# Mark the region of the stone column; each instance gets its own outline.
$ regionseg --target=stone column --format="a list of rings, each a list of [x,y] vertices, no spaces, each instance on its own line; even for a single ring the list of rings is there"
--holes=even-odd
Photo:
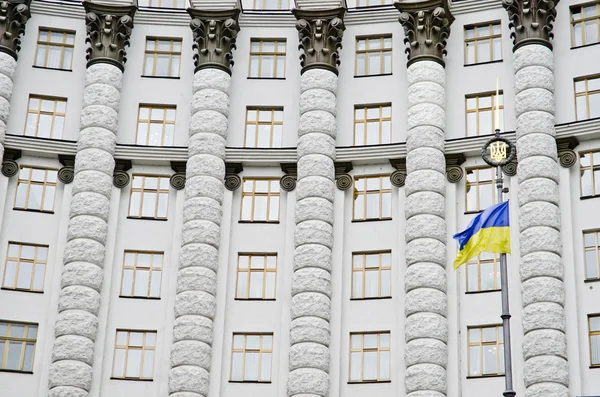
[[[336,97],[338,78],[339,53],[344,27],[344,7],[322,10],[292,10],[297,19],[296,26],[299,32],[302,68],[301,73],[300,118],[298,130],[295,246],[292,291],[288,395],[301,397],[328,396],[329,392],[331,285],[335,181]]]
[[[104,266],[111,192],[113,184],[114,159],[121,85],[126,55],[125,51],[133,25],[133,18],[136,8],[132,6],[104,6],[84,1],[88,37],[87,64],[79,140],[75,162],[70,215],[58,307],[58,314],[55,326],[55,337],[49,379],[49,397],[87,397],[91,387],[94,357],[94,345],[98,328],[98,318]]]
[[[405,385],[407,397],[441,397],[447,394],[448,329],[447,320],[446,269],[447,257],[446,248],[447,232],[445,216],[446,172],[446,163],[444,155],[445,129],[445,64],[443,59],[453,17],[450,13],[447,0],[427,0],[410,3],[404,2],[395,4],[401,13],[399,20],[405,30],[408,59],[408,123],[405,192],[406,196],[405,216],[406,260],[405,341]]]
[[[523,321],[523,351],[525,363],[524,378],[527,397],[568,397],[569,374],[567,358],[567,342],[565,332],[564,291],[560,224],[561,218],[559,204],[559,169],[557,161],[557,144],[555,138],[554,61],[551,43],[556,1],[541,0],[535,1],[513,0],[503,0],[503,5],[508,11],[514,46],[516,128],[519,190],[520,269],[522,285]]]
[[[207,397],[209,388],[213,335],[213,322],[216,311],[217,275],[225,173],[225,147],[228,128],[229,99],[231,82],[232,51],[235,47],[235,39],[239,30],[238,22],[239,10],[213,11],[189,9],[195,52],[194,59],[196,68],[193,83],[192,116],[190,120],[188,158],[186,169],[185,198],[183,218],[182,241],[174,312],[175,316],[169,385],[169,395],[173,397]]]

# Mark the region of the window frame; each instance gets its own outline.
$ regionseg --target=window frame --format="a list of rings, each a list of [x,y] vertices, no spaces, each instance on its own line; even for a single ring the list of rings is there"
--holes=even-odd
[[[33,370],[35,361],[35,353],[37,342],[37,336],[40,332],[38,323],[15,321],[0,319],[0,323],[5,323],[7,326],[6,334],[8,335],[13,325],[20,325],[24,326],[24,335],[29,336],[29,330],[31,326],[36,326],[36,335],[35,339],[23,337],[0,336],[0,344],[4,342],[3,352],[3,356],[0,357],[0,372],[9,372],[33,374]],[[5,368],[8,360],[8,350],[7,346],[11,342],[21,342],[21,349],[19,361],[19,369],[9,369]],[[31,361],[31,371],[23,371],[26,347],[28,343],[33,343],[33,351]]]
[[[496,176],[495,169],[490,166],[479,166],[475,167],[470,167],[465,169],[465,176],[472,172],[476,171],[476,180],[474,184],[472,184],[468,181],[468,177],[465,177],[465,210],[465,214],[476,214],[481,212],[486,209],[481,207],[481,203],[480,186],[483,185],[488,185],[488,184],[492,186],[492,205],[497,204],[497,193],[495,188],[496,180]],[[476,197],[476,210],[469,210],[469,201],[468,201],[469,185],[471,188],[475,187],[477,192]],[[492,178],[490,181],[486,180],[482,184],[479,178],[479,170],[485,170],[488,169],[491,171]]]
[[[600,149],[596,150],[591,150],[583,152],[579,152],[579,161],[580,175],[579,179],[580,185],[580,199],[596,198],[600,197],[600,193],[598,194],[595,193],[597,184],[600,184],[600,180],[596,181],[595,174],[596,174],[595,170],[600,172],[600,163],[595,165],[594,160],[594,155],[596,152],[600,158]],[[582,173],[585,171],[591,171],[591,188],[593,193],[590,195],[583,195],[583,177]],[[582,156],[590,155],[590,165],[586,166],[581,166],[581,162]]]
[[[375,300],[378,299],[392,299],[392,249],[389,250],[368,251],[354,252],[352,253],[351,276],[351,301]],[[365,297],[366,277],[366,273],[369,271],[377,271],[378,277],[378,295],[373,297]],[[354,291],[354,277],[355,273],[362,273],[362,292],[361,297],[355,297],[353,293]],[[382,271],[390,271],[389,290],[389,295],[382,295]],[[366,267],[366,255],[378,255],[378,267],[371,267],[373,268]],[[362,268],[355,268],[354,263],[356,256],[362,256]],[[382,266],[382,255],[386,254],[389,255],[389,266]]]
[[[137,119],[135,144],[140,146],[159,147],[172,147],[175,139],[175,128],[177,116],[177,106],[175,105],[152,104],[140,103],[138,106],[138,112]],[[152,124],[157,124],[161,125],[161,144],[153,146],[149,145],[151,128]],[[146,135],[146,143],[141,145],[138,141],[140,130],[140,124],[147,124]],[[173,132],[172,141],[169,145],[165,143],[165,129],[167,125],[173,125]],[[163,118],[160,122],[152,119],[152,111],[156,109],[163,111]],[[148,109],[148,119],[141,119],[141,115],[142,109]],[[172,121],[167,119],[167,112],[172,109],[175,113]]]
[[[591,230],[583,230],[583,257],[584,271],[585,277],[584,281],[590,282],[591,281],[600,281],[600,229],[593,229]],[[590,251],[595,252],[596,268],[597,277],[588,277],[587,269],[588,269],[587,257],[586,254]],[[592,233],[594,236],[595,246],[591,247],[586,247],[585,238],[586,240],[586,235],[591,235]]]
[[[244,148],[280,148],[283,146],[273,146],[275,126],[281,126],[281,143],[283,141],[284,107],[247,106],[246,109],[245,121],[244,140]],[[270,142],[269,146],[259,146],[259,136],[258,132],[261,125],[265,125],[270,126]],[[247,146],[248,130],[248,126],[255,126],[255,131],[254,146]],[[260,121],[260,112],[271,112],[270,121]],[[256,121],[249,121],[249,112],[256,111]],[[281,112],[281,121],[276,121],[275,112]]]
[[[484,364],[483,357],[483,350],[484,346],[496,346],[497,351],[496,354],[496,366],[499,372],[500,370],[500,364],[503,358],[503,348],[500,348],[501,344],[503,346],[505,342],[503,338],[503,331],[500,331],[500,328],[504,329],[502,324],[492,324],[488,325],[467,326],[467,378],[480,378],[505,376],[506,369],[505,367],[504,372],[488,373],[483,374],[483,368]],[[470,347],[480,347],[479,356],[480,369],[481,375],[472,375],[470,371],[471,367],[470,362],[471,360]],[[496,332],[496,338],[495,343],[489,342],[483,342],[483,329],[490,328],[495,328]],[[473,329],[478,329],[480,337],[478,342],[471,342],[470,337],[470,331]]]
[[[183,37],[170,37],[150,36],[146,36],[145,39],[144,55],[143,64],[142,77],[179,79],[181,75],[181,64],[183,48]],[[169,55],[168,71],[167,75],[157,75],[156,70],[158,55]],[[153,54],[152,74],[146,74],[146,69],[147,55]],[[179,56],[178,69],[176,75],[173,75],[172,70],[173,56]],[[158,50],[158,43],[162,41],[165,42],[169,42],[170,47],[169,51]],[[174,51],[174,42],[180,42],[180,51]],[[149,51],[147,48],[150,41],[154,42],[154,49]]]
[[[588,46],[596,44],[600,44],[600,1],[593,1],[585,3],[570,5],[569,8],[570,23],[571,41],[571,49],[579,48]],[[585,23],[594,19],[596,20],[598,39],[598,41],[591,43],[586,43],[585,40],[586,36],[585,27]],[[581,30],[581,45],[575,45],[575,25],[579,25],[577,24],[582,24],[583,26]],[[596,15],[592,17],[584,17],[583,14],[584,14],[583,9],[587,7],[593,6],[594,4],[596,7]],[[582,17],[574,22],[573,16],[574,10],[580,13]]]
[[[164,221],[168,220],[170,186],[168,182],[166,190],[160,188],[161,177],[169,181],[171,176],[152,174],[132,174],[131,179],[131,187],[129,193],[128,214],[127,218],[130,219],[159,220]],[[144,192],[155,192],[157,197],[155,205],[154,216],[155,217],[143,216],[143,196]],[[134,192],[140,192],[140,207],[139,216],[131,215],[131,207],[132,197]],[[165,217],[156,217],[158,209],[160,194],[166,194],[167,199],[166,212]],[[158,178],[156,189],[146,189],[145,187],[146,178]],[[141,188],[134,188],[133,183],[135,177],[144,177]]]
[[[248,75],[248,79],[265,79],[282,80],[286,79],[287,71],[287,49],[288,47],[287,38],[251,38],[250,41],[249,58]],[[273,64],[272,77],[262,75],[263,56],[273,56]],[[257,76],[252,76],[252,63],[253,57],[258,57],[258,63]],[[277,74],[278,70],[277,66],[279,58],[283,58],[283,76],[278,78]],[[274,47],[274,52],[264,52],[263,47],[264,43],[273,43]],[[259,47],[258,51],[253,51],[253,43],[259,43]],[[285,45],[285,49],[283,52],[279,51],[279,47],[283,42]]]
[[[273,373],[273,353],[275,342],[274,333],[270,332],[233,332],[232,336],[232,340],[230,360],[229,383],[251,383],[268,384],[272,383]],[[259,356],[258,361],[257,376],[259,380],[245,380],[246,352],[257,353]],[[233,373],[234,353],[242,353],[242,366],[241,370],[242,376],[242,380],[236,380],[232,379]],[[271,354],[269,373],[269,380],[261,380],[263,354]],[[259,349],[248,349],[246,348],[248,336],[259,336]],[[241,349],[235,349],[235,336],[244,336],[244,347]],[[263,349],[263,339],[266,335],[271,337],[271,349]]]
[[[393,75],[393,33],[387,33],[385,34],[376,34],[372,35],[356,36],[355,41],[355,64],[354,77],[369,77]],[[369,57],[368,55],[374,53],[379,53],[379,60],[380,68],[379,73],[371,74],[369,70]],[[358,74],[359,68],[359,55],[365,54],[365,69],[365,74]],[[390,60],[390,72],[385,73],[385,53],[391,53]],[[369,49],[369,42],[375,39],[379,39],[380,43],[380,47],[375,49]],[[365,41],[365,50],[359,50],[359,41]],[[390,47],[385,47],[385,40],[390,38]]]
[[[72,67],[74,55],[74,51],[76,36],[76,31],[72,30],[39,26],[38,29],[38,33],[36,41],[36,49],[33,61],[33,67],[53,70],[72,71]],[[63,67],[52,67],[48,66],[49,48],[50,46],[56,47],[60,47],[61,52],[60,59],[60,65]],[[40,45],[45,47],[44,65],[42,66],[36,64],[40,47]],[[63,33],[62,43],[60,43],[49,41],[52,33]],[[71,48],[71,61],[67,68],[64,64],[65,58],[65,49]],[[67,36],[73,34],[73,44],[67,44]],[[46,34],[46,39],[42,40],[41,36],[44,31]]]
[[[392,373],[391,362],[392,364],[391,346],[392,342],[391,331],[388,330],[384,331],[352,332],[350,332],[349,343],[349,357],[348,364],[349,368],[348,375],[348,384],[382,383],[387,383],[391,382]],[[377,352],[377,379],[364,379],[365,365],[365,361],[364,356],[365,352]],[[357,353],[361,352],[361,380],[352,380],[352,353]],[[385,351],[389,352],[389,367],[388,371],[390,376],[389,378],[381,378],[380,357],[380,353]],[[365,348],[365,335],[377,335],[377,348]],[[361,349],[354,349],[352,346],[352,337],[356,335],[361,335]],[[381,335],[385,335],[387,334],[389,338],[389,347],[385,348],[381,348]]]
[[[278,4],[276,8],[269,8],[266,6],[267,2],[267,0],[253,0],[253,6],[252,10],[255,11],[277,11],[288,10],[290,9],[289,4],[289,0],[275,0]],[[288,3],[287,7],[284,7],[284,3],[288,2],[286,3]],[[262,5],[257,5],[260,3]]]
[[[159,300],[161,299],[162,285],[162,277],[164,270],[165,253],[161,251],[128,250],[124,250],[119,295],[120,298],[142,299],[150,299]],[[146,295],[147,296],[135,295],[136,277],[137,270],[147,270],[149,274]],[[131,291],[131,295],[125,295],[123,292],[123,283],[125,279],[125,270],[132,270]],[[160,278],[158,288],[158,296],[151,296],[151,289],[153,273],[160,271]],[[150,266],[146,267],[142,267],[138,266],[138,256],[141,254],[146,254],[151,256]],[[126,266],[126,260],[127,254],[134,254],[135,256],[134,261],[132,266]],[[160,267],[154,266],[154,255],[161,255],[162,259]]]
[[[236,269],[235,300],[244,301],[276,301],[277,285],[278,255],[277,253],[255,253],[239,252],[237,260]],[[262,273],[262,297],[260,298],[250,297],[251,277],[249,276],[253,273]],[[274,273],[275,275],[273,289],[273,298],[266,298],[266,277],[268,273]],[[239,277],[240,273],[248,273],[246,285],[246,297],[240,297],[238,289],[239,283]],[[251,262],[253,257],[263,257],[263,268],[251,268]],[[248,268],[240,268],[240,257],[248,257]],[[275,257],[275,268],[269,268],[267,262],[269,257]]]
[[[388,144],[392,142],[392,116],[393,112],[392,108],[392,104],[388,102],[388,103],[357,105],[354,106],[354,129],[353,146],[370,146]],[[379,143],[371,144],[366,143],[368,135],[367,126],[369,124],[377,121],[379,129]],[[357,126],[361,124],[364,126],[363,135],[363,145],[357,145]],[[383,142],[383,122],[389,122],[389,137],[388,142]],[[368,109],[379,109],[379,118],[377,119],[368,117]],[[357,113],[360,109],[364,112],[364,118],[360,120],[357,117]],[[385,117],[383,116],[385,108],[389,108],[389,117]]]
[[[242,178],[242,196],[240,202],[240,212],[239,223],[255,223],[276,224],[280,223],[281,213],[281,187],[275,192],[271,192],[271,183],[279,183],[279,179],[271,177],[248,177],[246,178]],[[254,220],[255,214],[255,197],[267,197],[266,212],[266,220]],[[251,206],[251,219],[243,219],[244,197],[252,197]],[[276,220],[269,220],[270,216],[270,205],[272,197],[277,197],[278,201],[278,211]],[[256,181],[267,181],[269,185],[267,193],[256,193]],[[248,181],[253,181],[253,188],[252,192],[244,192],[244,184]]]
[[[42,95],[30,94],[28,98],[24,127],[24,131],[23,135],[33,137],[44,139],[62,139],[65,128],[67,106],[69,102],[67,98]],[[41,114],[42,115],[52,116],[52,120],[50,132],[50,137],[39,137],[40,119]],[[35,134],[31,135],[27,134],[29,114],[36,115],[37,119],[35,126]],[[55,122],[57,116],[63,118],[63,127],[58,137],[55,133]],[[53,111],[42,111],[42,101],[53,101]],[[33,99],[39,101],[36,111],[32,111],[31,106],[31,101]],[[57,107],[59,102],[64,104],[65,109],[63,113],[57,111]]]
[[[177,10],[181,10],[185,9],[185,0],[182,1],[183,5],[180,7],[176,7],[178,6],[170,7],[164,6],[161,4],[168,0],[146,0],[148,1],[148,5],[138,5],[138,7],[143,8],[151,8],[164,9]],[[152,5],[153,1],[158,3],[158,5]],[[176,3],[179,0],[170,0]]]
[[[383,182],[384,178],[389,178],[391,174],[377,174],[375,175],[362,175],[353,177],[353,191],[352,214],[352,222],[358,222],[381,221],[390,220],[393,218],[392,191],[392,186],[390,181],[390,188],[383,189]],[[380,178],[379,201],[379,218],[367,218],[367,203],[366,196],[371,192],[376,192],[367,189],[367,179]],[[355,207],[357,198],[361,195],[365,197],[363,207],[363,218],[359,219],[355,218]],[[383,217],[383,194],[390,193],[390,217]],[[356,187],[356,184],[359,179],[364,179],[364,190],[359,192]]]
[[[493,20],[495,21],[484,22],[466,25],[463,26],[463,42],[464,66],[480,65],[498,62],[502,62],[504,53],[503,52],[502,27],[502,20]],[[488,41],[490,46],[490,61],[478,62],[479,49],[479,42],[483,41]],[[494,39],[500,39],[500,59],[493,59],[494,51]],[[475,43],[474,52],[474,63],[468,63],[468,55],[467,48],[471,43]],[[478,29],[482,28],[487,26],[488,32],[485,36],[478,36]],[[493,26],[499,25],[500,29],[500,34],[493,34]],[[473,29],[475,37],[467,38],[467,30]]]
[[[590,95],[598,95],[600,102],[600,88],[590,91],[588,87],[589,87],[589,80],[597,80],[600,85],[600,74],[595,74],[593,75],[583,76],[577,77],[573,79],[574,90],[574,94],[575,110],[576,121],[583,121],[593,119],[595,119],[599,116],[591,117]],[[582,119],[579,118],[579,114],[577,100],[580,97],[585,97],[586,105],[586,118]],[[585,86],[585,90],[582,92],[577,92],[577,83],[584,82]],[[598,20],[600,21],[600,15]],[[600,114],[600,108],[599,111]]]
[[[465,294],[474,294],[481,293],[496,292],[501,291],[500,259],[499,254],[492,254],[492,259],[481,259],[481,255],[478,255],[467,262],[466,267],[465,273],[466,279],[465,290]],[[494,288],[482,290],[481,287],[482,274],[481,269],[481,263],[492,263],[494,271]],[[469,265],[477,265],[477,278],[478,282],[477,290],[469,290]]]
[[[156,355],[158,338],[158,334],[157,330],[139,330],[116,328],[113,350],[113,358],[111,368],[111,375],[110,379],[118,380],[154,381],[154,372],[156,363]],[[142,352],[140,359],[139,377],[128,377],[127,374],[128,352],[131,350],[141,350]],[[144,368],[145,351],[150,351],[154,351],[154,356],[152,360],[152,373],[150,378],[142,377]],[[123,364],[123,376],[115,376],[115,365],[117,354],[116,355],[117,349],[121,349],[125,350]],[[130,345],[130,339],[131,333],[142,333],[142,346],[140,347]],[[126,345],[117,345],[118,336],[119,332],[124,332],[127,334],[126,339]],[[154,346],[150,347],[146,347],[146,338],[147,334],[154,334]]]
[[[5,259],[1,289],[25,292],[40,293],[44,292],[45,275],[47,268],[49,253],[49,245],[41,244],[26,243],[22,242],[8,241]],[[31,263],[30,288],[18,288],[19,272],[21,262]],[[16,262],[13,287],[6,286],[6,277],[9,260],[15,262]],[[41,289],[34,289],[34,284],[37,265],[43,265],[42,285]],[[23,246],[34,247],[34,259],[22,259],[22,252]],[[18,245],[18,257],[9,257],[11,245]],[[42,260],[38,259],[38,248],[46,248],[46,259]]]
[[[41,213],[53,214],[54,210],[56,195],[58,188],[58,170],[53,168],[45,168],[37,166],[20,165],[17,177],[17,183],[15,191],[15,197],[13,205],[13,210],[38,212]],[[42,185],[42,195],[40,205],[40,209],[34,209],[28,208],[31,189],[29,188],[33,185]],[[25,207],[17,207],[17,201],[19,185],[23,182],[21,181],[26,181],[28,186],[25,201]],[[46,187],[54,187],[54,195],[52,198],[52,210],[46,210],[43,209],[46,197]],[[33,174],[33,170],[41,170],[45,171],[44,183],[32,181]],[[30,170],[28,180],[21,179],[20,174],[22,169],[29,168]],[[57,173],[56,178],[56,182],[47,182],[49,170]]]
[[[366,2],[366,5],[358,5],[361,0],[357,0],[356,4],[356,8],[360,9],[372,7],[380,7],[389,6],[393,5],[393,1],[383,0],[362,0]],[[375,2],[380,3],[378,4],[372,4],[370,3]]]
[[[495,133],[496,119],[496,92],[484,92],[480,93],[465,95],[465,137],[483,136],[490,135]],[[492,132],[482,135],[480,125],[480,113],[489,111],[491,114]],[[501,103],[498,107],[499,111],[499,122],[501,130],[503,129],[504,121],[504,105],[503,90],[499,90],[498,94],[502,99]],[[476,122],[476,134],[473,135],[469,134],[469,114],[471,114],[475,112]],[[489,97],[492,105],[489,107],[480,107],[479,103],[481,98],[485,98]],[[468,103],[470,99],[475,99],[475,109],[469,109]]]
[[[600,368],[600,361],[597,363],[593,363],[592,346],[592,337],[595,336],[599,336],[599,340],[598,342],[600,345],[600,328],[596,331],[592,331],[591,328],[591,319],[594,318],[599,318],[600,320],[600,313],[596,313],[598,314],[589,314],[587,315],[588,329],[588,338],[590,358],[590,368]]]

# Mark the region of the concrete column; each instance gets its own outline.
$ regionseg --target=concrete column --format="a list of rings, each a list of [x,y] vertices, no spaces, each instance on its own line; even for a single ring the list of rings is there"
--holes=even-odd
[[[196,53],[189,141],[181,247],[174,312],[173,344],[171,350],[171,368],[169,376],[169,395],[173,397],[208,397],[212,355],[213,323],[216,312],[217,276],[219,259],[220,231],[223,209],[225,169],[225,147],[228,128],[229,98],[231,82],[231,52],[235,45],[235,38],[239,29],[237,22],[239,10],[209,11],[189,9]]]
[[[408,397],[441,397],[447,395],[448,334],[447,308],[446,247],[447,238],[445,197],[446,193],[446,163],[444,155],[445,129],[445,73],[443,57],[452,17],[445,0],[395,4],[401,12],[400,21],[410,42],[408,51],[408,120],[405,192],[406,196],[405,213],[406,218],[405,233],[406,242],[405,309],[405,366],[405,388]]]
[[[16,68],[17,62],[15,58],[5,52],[0,52],[0,159],[3,159],[4,151],[4,144],[10,108],[10,104],[13,88],[13,78]]]
[[[65,250],[57,317],[55,327],[55,338],[49,377],[49,397],[87,397],[91,389],[94,357],[94,347],[99,325],[100,294],[102,287],[111,193],[115,165],[114,156],[122,80],[124,49],[132,29],[135,8],[130,6],[110,7],[84,3],[86,10],[86,22],[92,42],[89,51],[81,118],[81,127],[75,165],[67,240]]]
[[[342,21],[345,11],[342,7],[326,10],[294,10],[299,31],[302,65],[300,105],[300,120],[298,130],[298,177],[296,193],[296,214],[294,264],[292,287],[288,396],[309,397],[328,396],[330,387],[330,350],[331,285],[335,181],[336,97],[338,80],[337,73],[338,57],[344,26]]]

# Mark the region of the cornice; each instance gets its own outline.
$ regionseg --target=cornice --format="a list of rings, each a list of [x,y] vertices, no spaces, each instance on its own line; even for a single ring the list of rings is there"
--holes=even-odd
[[[502,9],[502,0],[465,0],[467,1],[454,2],[450,5],[450,9],[453,15],[457,15],[466,14],[474,12],[484,11],[492,9]]]
[[[21,39],[25,32],[27,22],[31,16],[30,7],[31,0],[4,0],[0,2],[0,52],[4,52],[12,57],[16,60],[18,59],[18,53],[20,49]]]

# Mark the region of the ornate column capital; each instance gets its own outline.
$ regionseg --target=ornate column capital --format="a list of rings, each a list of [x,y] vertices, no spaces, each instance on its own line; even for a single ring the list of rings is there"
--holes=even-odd
[[[126,52],[125,47],[130,45],[129,40],[133,27],[133,17],[138,7],[132,5],[122,6],[96,4],[86,0],[82,2],[86,12],[85,20],[87,35],[86,41],[89,45],[86,51],[87,67],[99,63],[107,63],[115,66],[124,72],[124,65],[126,61]]]
[[[233,191],[237,190],[241,186],[242,182],[241,178],[238,174],[243,171],[242,163],[231,163],[227,162],[225,165],[225,186],[228,190]]]
[[[396,169],[390,176],[390,180],[393,186],[397,187],[401,187],[405,186],[406,177],[407,177],[406,161],[405,157],[400,159],[389,159],[390,164]]]
[[[560,138],[556,140],[557,144],[557,149],[559,162],[561,166],[565,168],[569,168],[577,163],[578,156],[574,150],[578,145],[580,143],[576,137],[568,137],[566,138]]]
[[[216,68],[224,71],[231,75],[231,67],[234,64],[232,52],[236,47],[236,38],[240,28],[238,22],[240,11],[239,7],[227,10],[201,10],[192,8],[187,10],[192,19],[190,26],[192,30],[193,37],[194,61],[195,68],[194,73],[205,68]]]
[[[464,176],[464,171],[461,165],[466,161],[466,157],[461,153],[457,154],[449,154],[445,155],[446,161],[446,174],[447,180],[451,183],[457,183],[461,181]]]
[[[9,178],[18,174],[19,172],[19,164],[15,161],[21,158],[22,152],[20,149],[15,149],[5,148],[2,160],[1,169],[1,174]]]
[[[557,14],[556,10],[556,6],[559,0],[503,0],[502,2],[504,7],[507,11],[510,19],[509,27],[512,31],[510,36],[513,40],[513,52],[524,45],[533,44],[539,44],[552,49],[552,45],[550,41],[553,37],[553,23]]]
[[[300,56],[302,69],[301,74],[313,68],[326,69],[338,75],[337,67],[340,63],[339,56],[339,51],[342,47],[342,39],[345,28],[343,20],[346,9],[342,7],[330,9],[307,10],[293,9],[292,12],[297,19],[296,26],[299,33],[299,48],[302,52]]]
[[[184,189],[186,181],[186,170],[187,162],[183,161],[181,162],[175,161],[171,161],[171,169],[176,172],[170,178],[170,186],[176,190],[180,190]]]
[[[115,167],[113,175],[113,185],[118,188],[121,189],[125,187],[129,184],[131,178],[127,172],[128,170],[132,168],[132,164],[131,160],[115,159]]]
[[[73,182],[74,178],[74,174],[75,156],[73,155],[59,155],[59,162],[64,166],[58,170],[58,178],[61,182],[65,184],[69,184]]]
[[[395,7],[401,12],[399,20],[405,31],[405,37],[404,42],[407,46],[406,52],[408,56],[408,66],[415,62],[422,60],[428,60],[433,61],[445,66],[443,58],[446,54],[446,45],[450,32],[450,26],[454,20],[454,18],[449,9],[448,0],[424,0],[413,2],[394,2]]]
[[[25,32],[25,26],[31,15],[29,7],[32,0],[9,0],[5,1],[0,1],[0,51],[8,54],[17,60],[21,41],[21,37]]]
[[[297,178],[297,163],[281,163],[280,165],[282,170],[287,175],[282,176],[280,180],[280,185],[281,189],[288,192],[292,191],[296,188]]]
[[[336,185],[338,189],[345,191],[351,189],[354,185],[354,180],[352,176],[348,173],[354,168],[351,162],[334,162],[335,173]]]

